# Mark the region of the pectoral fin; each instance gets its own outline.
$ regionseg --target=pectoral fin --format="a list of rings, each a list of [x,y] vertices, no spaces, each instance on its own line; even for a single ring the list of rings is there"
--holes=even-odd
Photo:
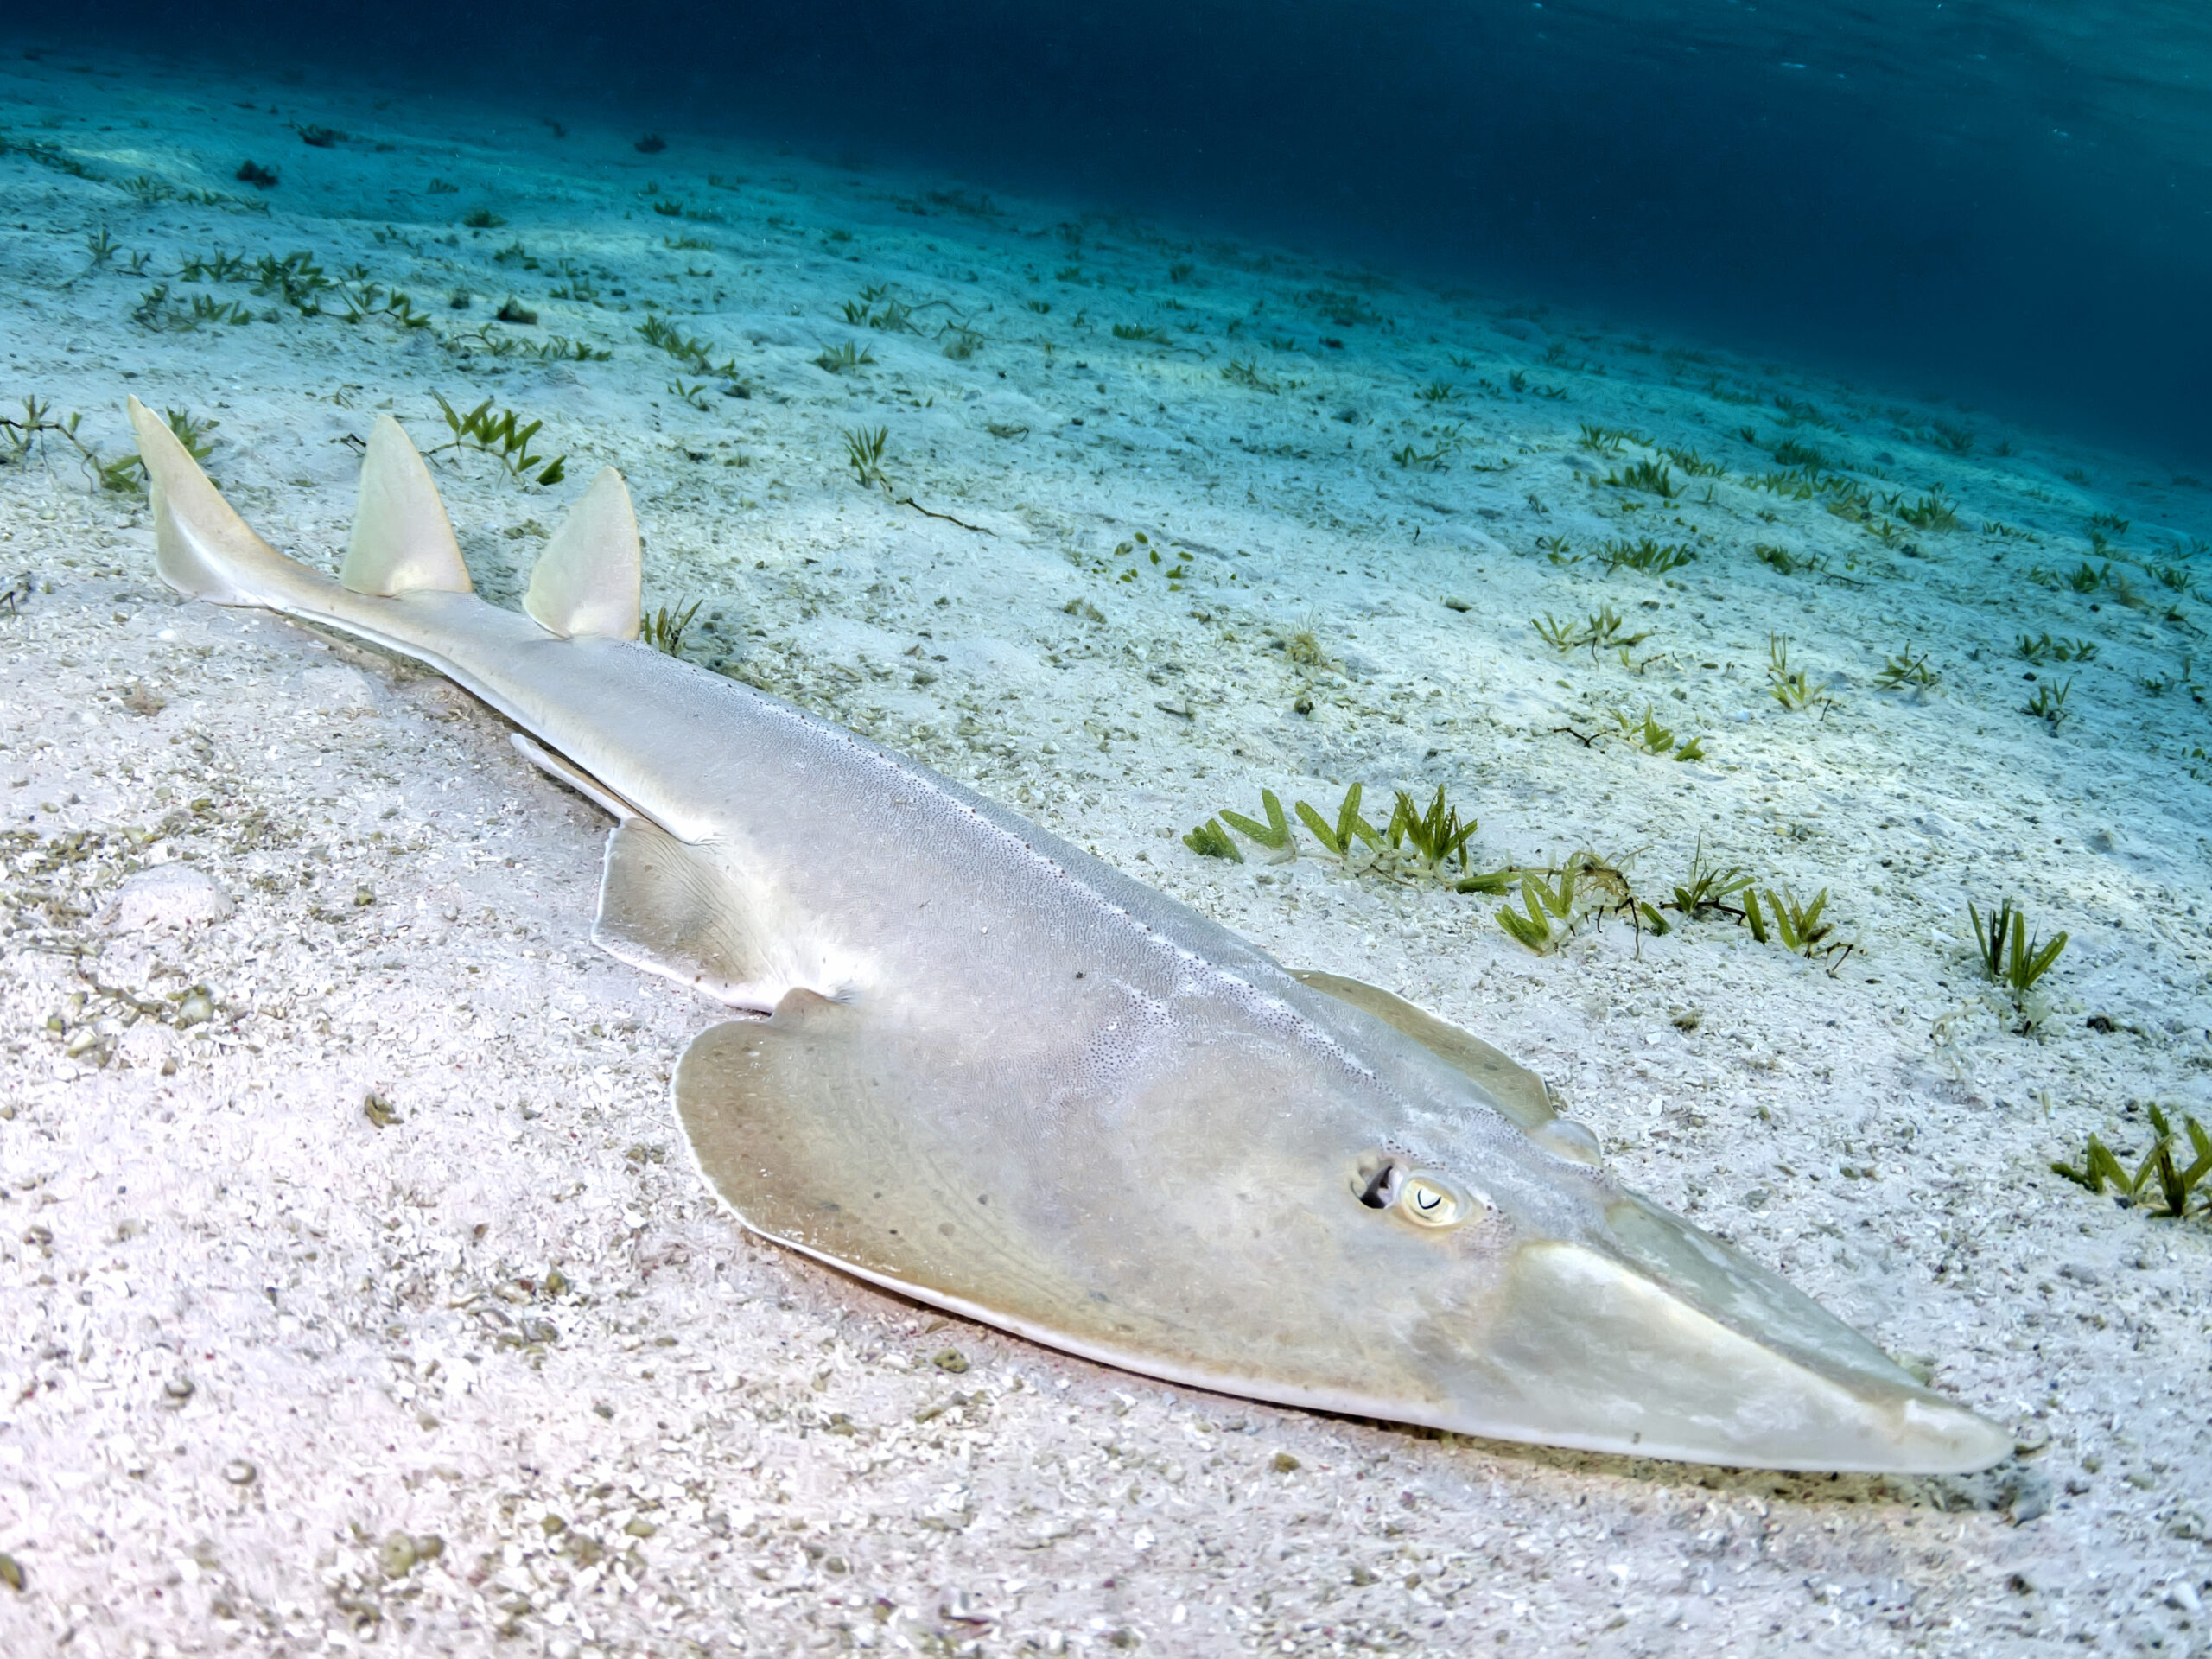
[[[680,1060],[673,1087],[679,1120],[708,1182],[752,1230],[921,1299],[1071,1347],[1109,1329],[1100,1299],[1071,1281],[1044,1237],[1025,1228],[1019,1185],[1001,1185],[982,1173],[1005,1133],[971,1138],[946,1121],[988,1088],[989,1056],[969,1052],[944,1033],[881,1025],[869,1012],[801,989],[787,993],[767,1021],[728,1021],[700,1033]]]
[[[709,850],[684,842],[645,817],[630,817],[610,834],[605,856],[600,906],[592,935],[594,944],[633,966],[671,978],[733,1005],[759,1007],[766,954],[753,904]]]
[[[695,1038],[679,1064],[673,1088],[680,1121],[708,1181],[753,1230],[819,1255],[880,1271],[909,1269],[898,1241],[925,1248],[933,1230],[909,1217],[916,1198],[899,1109],[906,1103],[893,1076],[893,1098],[885,1099],[885,1065],[871,1063],[853,1012],[809,991],[787,994],[768,1020],[721,1023]]]
[[[1535,1131],[1556,1116],[1548,1090],[1542,1079],[1483,1041],[1388,991],[1348,977],[1315,970],[1292,969],[1294,976],[1307,986],[1367,1012],[1418,1042],[1481,1086],[1505,1114],[1525,1130]]]

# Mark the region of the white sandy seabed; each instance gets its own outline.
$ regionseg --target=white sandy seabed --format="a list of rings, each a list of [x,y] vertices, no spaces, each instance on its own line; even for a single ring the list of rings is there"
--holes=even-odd
[[[446,435],[434,397],[519,410],[567,479],[539,487],[469,452],[435,461],[480,584],[508,600],[550,524],[601,462],[626,472],[647,531],[649,604],[701,601],[684,652],[922,757],[1298,962],[1394,986],[1543,1071],[1633,1183],[1767,1262],[2018,1437],[2018,1459],[1972,1481],[1778,1477],[1464,1440],[1160,1387],[916,1307],[742,1236],[688,1169],[665,1099],[672,1060],[715,1011],[588,948],[603,819],[518,760],[499,719],[435,677],[269,618],[177,601],[153,579],[143,499],[104,488],[54,431],[0,469],[0,731],[7,932],[0,968],[0,1652],[753,1653],[2199,1651],[2211,1586],[2206,1225],[2097,1198],[2049,1172],[2094,1134],[2139,1158],[2149,1099],[2206,1116],[2205,715],[2201,486],[1957,409],[1278,251],[671,132],[665,149],[437,100],[60,54],[0,64],[0,410],[41,398],[104,461],[124,454],[124,393],[214,422],[209,468],[272,541],[326,563],[343,547],[359,441],[388,409],[426,446]],[[1605,853],[1655,902],[1706,852],[1803,897],[1823,889],[1851,954],[1809,960],[1711,917],[1653,938],[1592,917],[1545,957],[1506,936],[1490,899],[1341,869],[1302,834],[1295,862],[1200,859],[1180,832],[1269,788],[1331,810],[1351,781],[1449,795],[1478,818],[1478,868]],[[1964,907],[2012,897],[2069,941],[2028,1029],[1975,972]],[[1629,650],[1554,650],[1530,622],[1609,607]],[[1769,692],[1771,635],[1824,707],[1789,711]],[[1703,759],[1656,758],[1618,734],[1648,710]],[[855,480],[844,435],[881,426],[887,491]],[[1598,556],[1647,539],[1695,556],[1656,575]],[[1881,689],[1888,658],[1924,656],[1933,687]],[[2026,662],[2015,639],[2045,634],[2092,660]],[[1675,497],[1605,482],[1663,463]],[[301,250],[289,297],[255,268]],[[2056,731],[2024,701],[2069,686]],[[1955,527],[1909,521],[1940,490]]]

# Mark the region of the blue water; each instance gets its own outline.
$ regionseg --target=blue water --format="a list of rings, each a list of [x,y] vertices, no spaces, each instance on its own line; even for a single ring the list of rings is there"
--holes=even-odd
[[[448,6],[401,0],[371,10],[216,1],[188,9],[122,0],[99,10],[99,43],[444,88],[548,118],[625,116],[672,133],[734,132],[827,156],[952,167],[979,182],[1290,240],[1339,257],[1611,315],[1615,321],[1755,349],[1923,397],[1961,399],[2189,467],[2212,453],[2212,340],[2203,302],[2212,288],[2212,10],[2198,5],[1599,3],[952,5],[631,3]],[[67,23],[51,14],[0,22],[14,46],[71,41]]]

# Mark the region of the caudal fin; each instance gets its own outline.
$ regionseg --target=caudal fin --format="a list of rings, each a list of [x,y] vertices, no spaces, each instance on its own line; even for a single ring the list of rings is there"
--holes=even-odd
[[[367,443],[359,483],[357,512],[338,583],[288,558],[264,542],[231,508],[167,423],[133,397],[128,405],[150,486],[156,519],[157,569],[165,582],[181,592],[227,605],[256,605],[328,615],[339,592],[384,599],[416,593],[471,593],[471,579],[440,496],[421,455],[396,419],[380,416]],[[523,609],[542,626],[557,636],[636,639],[640,632],[641,543],[628,491],[619,472],[607,467],[574,507],[533,569]]]
[[[265,604],[270,580],[295,569],[293,563],[261,539],[229,505],[164,420],[149,410],[134,395],[127,405],[147,475],[155,517],[157,571],[164,582],[179,592],[226,605]]]

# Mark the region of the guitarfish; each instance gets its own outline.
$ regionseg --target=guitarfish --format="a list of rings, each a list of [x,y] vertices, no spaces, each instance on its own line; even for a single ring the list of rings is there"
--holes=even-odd
[[[1592,1451],[1787,1469],[1937,1472],[1982,1468],[2011,1449],[1997,1427],[1923,1387],[1859,1334],[1746,1256],[1619,1184],[1586,1129],[1559,1116],[1541,1082],[1484,1042],[1372,986],[1285,967],[1243,938],[912,760],[639,640],[640,543],[626,486],[603,469],[543,553],[518,613],[478,598],[428,469],[396,421],[380,416],[366,448],[356,522],[336,579],[276,552],[234,513],[162,420],[130,403],[152,491],[160,575],[185,594],[308,619],[433,665],[509,718],[524,753],[613,815],[594,940],[617,957],[690,987],[733,1011],[692,1042],[675,1074],[675,1109],[701,1173],[745,1227],[864,1279],[1047,1345],[1162,1380],[1290,1405]]]

